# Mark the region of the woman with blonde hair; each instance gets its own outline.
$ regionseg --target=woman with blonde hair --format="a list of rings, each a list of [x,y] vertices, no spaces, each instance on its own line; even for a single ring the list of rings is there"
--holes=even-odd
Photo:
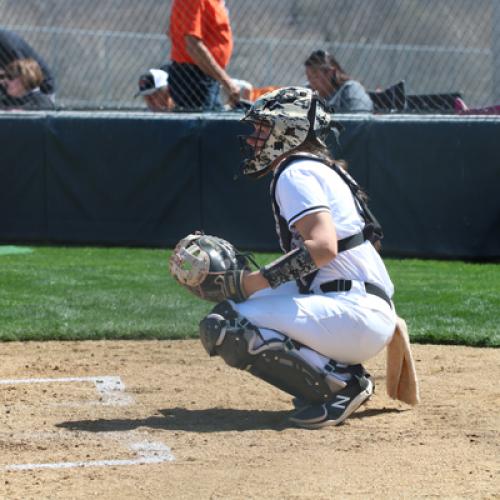
[[[39,65],[33,58],[15,60],[6,66],[4,74],[2,77],[2,84],[6,95],[4,100],[3,107],[9,109],[35,110],[54,109],[54,104],[48,96],[40,91],[40,86],[43,81],[43,74]]]

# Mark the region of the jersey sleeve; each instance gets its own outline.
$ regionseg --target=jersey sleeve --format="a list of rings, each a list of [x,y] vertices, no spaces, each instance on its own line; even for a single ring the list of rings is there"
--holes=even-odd
[[[300,219],[309,214],[322,211],[330,211],[328,200],[319,180],[308,168],[300,167],[300,163],[292,165],[283,172],[278,179],[276,187],[276,200],[279,206],[281,215],[285,218],[290,229]]]

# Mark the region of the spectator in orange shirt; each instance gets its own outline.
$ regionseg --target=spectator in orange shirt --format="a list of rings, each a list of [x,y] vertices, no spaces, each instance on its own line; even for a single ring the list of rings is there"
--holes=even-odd
[[[172,46],[168,83],[171,95],[178,109],[195,110],[214,110],[221,109],[219,95],[220,85],[229,97],[230,104],[236,105],[240,98],[240,88],[226,71],[232,52],[233,42],[228,13],[223,0],[174,0],[171,11],[169,34]]]

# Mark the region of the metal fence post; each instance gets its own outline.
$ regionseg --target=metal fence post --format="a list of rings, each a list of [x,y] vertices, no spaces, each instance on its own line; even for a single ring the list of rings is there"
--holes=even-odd
[[[494,104],[500,103],[500,0],[492,0],[492,25],[491,30],[492,36],[491,45],[493,72],[492,92],[494,100]]]

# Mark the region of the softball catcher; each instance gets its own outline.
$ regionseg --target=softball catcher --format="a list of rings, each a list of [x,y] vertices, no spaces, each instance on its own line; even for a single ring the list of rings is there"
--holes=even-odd
[[[181,284],[200,297],[217,302],[217,306],[199,323],[201,342],[210,356],[220,355],[229,366],[245,370],[292,395],[295,408],[289,419],[300,427],[315,428],[340,424],[373,394],[373,382],[362,363],[378,354],[391,340],[395,330],[396,316],[391,299],[394,287],[381,258],[374,245],[382,236],[381,228],[366,206],[363,192],[338,161],[331,157],[324,141],[329,132],[340,129],[315,92],[305,88],[288,87],[265,94],[247,112],[243,121],[253,127],[253,132],[241,138],[245,158],[241,169],[246,176],[257,178],[272,173],[271,196],[277,232],[283,252],[281,257],[259,269],[252,269],[252,262],[225,240],[197,233],[182,239],[174,250],[170,263],[171,273]]]

